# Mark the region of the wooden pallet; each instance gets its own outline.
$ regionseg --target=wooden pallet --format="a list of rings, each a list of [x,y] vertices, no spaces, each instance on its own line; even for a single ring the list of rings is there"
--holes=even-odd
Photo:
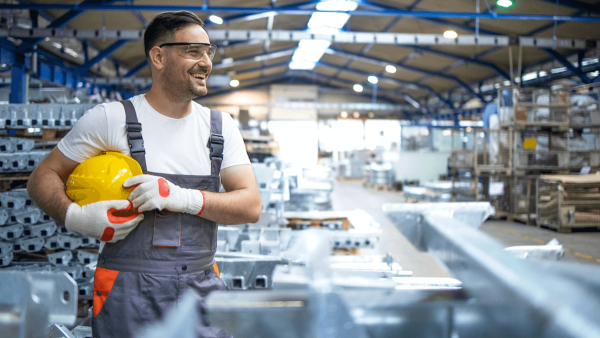
[[[363,177],[350,177],[342,176],[338,176],[335,178],[339,181],[362,181],[363,179]]]
[[[372,184],[370,183],[365,182],[364,185],[365,187],[379,191],[395,191],[394,187],[391,185]]]
[[[529,215],[529,219],[528,221],[527,215],[515,214],[510,214],[507,216],[507,220],[521,223],[527,225],[536,225],[536,221],[537,215],[533,213]]]

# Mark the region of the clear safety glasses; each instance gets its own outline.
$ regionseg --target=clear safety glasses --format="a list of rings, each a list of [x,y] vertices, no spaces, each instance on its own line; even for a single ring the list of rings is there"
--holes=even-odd
[[[204,54],[208,55],[209,59],[212,61],[216,52],[217,46],[212,44],[202,43],[165,43],[158,46],[161,48],[167,46],[176,46],[180,56],[185,57],[183,58],[194,60],[198,60],[202,59]]]

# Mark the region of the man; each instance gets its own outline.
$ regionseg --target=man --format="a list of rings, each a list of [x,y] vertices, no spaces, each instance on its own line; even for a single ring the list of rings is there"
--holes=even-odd
[[[149,92],[124,101],[99,105],[87,112],[44,161],[34,171],[28,184],[28,192],[40,208],[69,230],[107,241],[101,250],[95,275],[93,337],[132,337],[148,324],[159,319],[176,304],[190,285],[204,297],[211,291],[225,289],[224,285],[212,269],[216,247],[216,223],[235,224],[258,222],[261,211],[260,196],[239,130],[229,115],[202,107],[191,100],[207,94],[206,80],[211,71],[216,46],[211,45],[203,23],[195,14],[185,11],[160,13],[150,23],[144,35],[145,53],[152,71],[153,85]],[[140,163],[144,174],[125,181],[124,187],[134,187],[128,201],[101,201],[80,207],[65,195],[64,184],[76,165],[104,151],[116,151],[132,157]],[[121,223],[106,215],[111,210],[132,208],[144,213],[131,220]],[[203,316],[200,335],[206,337],[221,337],[226,335],[221,329],[209,327]],[[219,194],[219,178],[226,192]]]

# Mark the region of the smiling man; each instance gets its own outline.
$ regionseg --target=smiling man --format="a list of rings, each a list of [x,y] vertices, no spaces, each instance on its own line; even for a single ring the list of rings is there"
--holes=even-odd
[[[152,72],[153,85],[149,92],[124,101],[99,105],[87,112],[44,161],[36,169],[29,180],[28,191],[39,207],[68,229],[103,240],[95,276],[93,307],[93,337],[135,337],[145,326],[162,318],[167,311],[176,306],[188,287],[196,289],[202,298],[200,304],[203,315],[199,329],[200,337],[228,337],[220,328],[209,327],[205,317],[204,299],[210,291],[226,289],[214,268],[214,255],[216,250],[217,224],[237,224],[257,222],[261,212],[260,196],[239,130],[229,115],[203,107],[191,100],[207,94],[206,81],[212,69],[212,60],[217,49],[210,42],[202,21],[195,14],[185,11],[160,13],[147,27],[144,37],[145,53]],[[126,208],[128,201],[103,201],[80,206],[72,202],[65,193],[64,182],[79,163],[106,151],[116,151],[132,157],[139,163],[144,174],[125,180],[124,187],[133,189],[129,198],[131,206],[144,215],[122,224],[107,216],[110,210]],[[219,194],[220,182],[226,190]]]

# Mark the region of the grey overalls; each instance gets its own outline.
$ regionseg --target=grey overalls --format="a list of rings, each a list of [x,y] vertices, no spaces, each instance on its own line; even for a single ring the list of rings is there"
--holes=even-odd
[[[163,318],[165,313],[176,305],[188,287],[192,287],[198,291],[202,297],[200,304],[202,315],[199,337],[230,337],[217,327],[209,327],[206,321],[204,299],[209,292],[215,290],[224,290],[225,286],[212,268],[216,251],[217,229],[216,223],[191,214],[152,210],[144,213],[145,218],[126,238],[115,243],[107,243],[99,256],[94,285],[94,316],[92,322],[93,338],[124,337],[135,337],[142,328]],[[220,171],[223,153],[222,118],[220,111],[211,110],[211,133],[209,139],[211,166],[211,176],[179,175],[147,172],[142,135],[142,129],[131,101],[124,100],[128,140],[132,156],[140,165],[144,173],[160,176],[183,188],[217,192],[220,185]]]

